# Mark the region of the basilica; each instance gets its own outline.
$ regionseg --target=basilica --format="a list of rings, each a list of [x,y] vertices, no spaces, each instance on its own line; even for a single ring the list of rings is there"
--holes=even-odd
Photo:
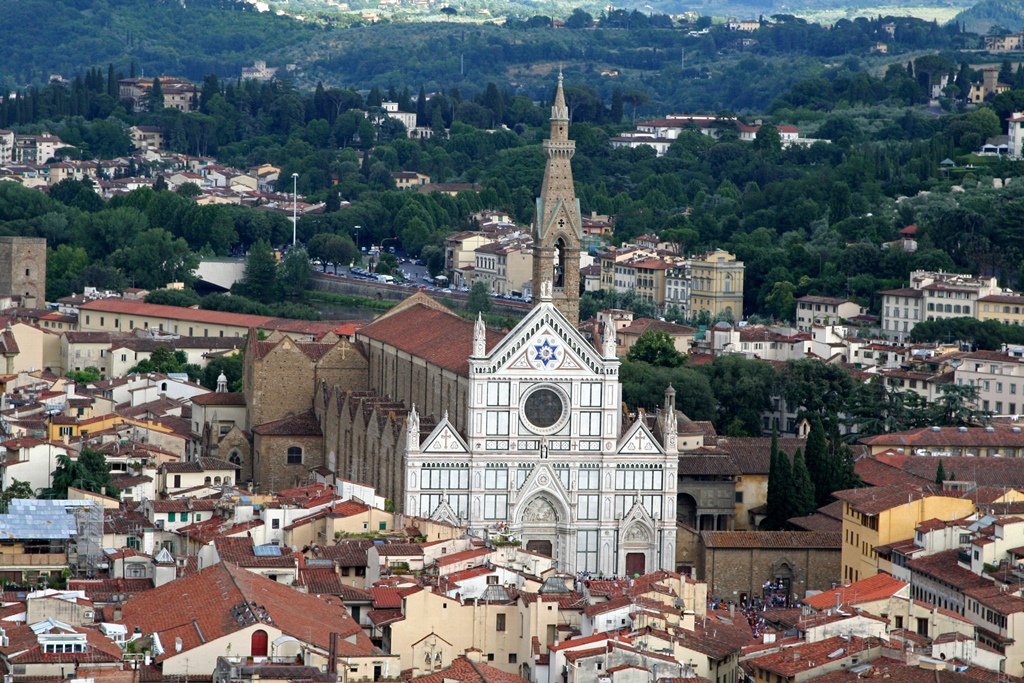
[[[533,231],[535,305],[516,327],[504,335],[460,316],[421,293],[413,296],[357,331],[352,340],[339,339],[328,349],[309,349],[288,340],[253,342],[254,361],[284,367],[293,357],[307,364],[314,389],[308,414],[292,414],[262,425],[248,425],[256,436],[251,454],[254,485],[263,490],[317,464],[338,477],[372,484],[402,512],[468,527],[471,533],[497,543],[517,543],[530,552],[555,558],[562,571],[630,575],[676,567],[677,414],[671,394],[657,415],[628,414],[623,404],[613,330],[596,344],[578,332],[579,302],[580,207],[574,191],[571,164],[575,144],[568,138],[569,118],[560,76],[551,118],[551,132],[543,147],[546,165]],[[257,390],[259,368],[250,373],[247,349],[247,403],[271,407],[273,385]]]

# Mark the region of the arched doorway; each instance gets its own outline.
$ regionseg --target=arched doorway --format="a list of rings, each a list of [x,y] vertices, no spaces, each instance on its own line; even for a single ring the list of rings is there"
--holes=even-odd
[[[688,526],[692,528],[696,528],[697,522],[697,504],[694,497],[686,493],[677,493],[677,508],[676,515],[678,523]]]
[[[266,657],[268,653],[268,633],[264,630],[260,629],[253,632],[251,636],[251,657]]]
[[[523,509],[520,519],[522,530],[522,540],[527,550],[557,559],[559,548],[559,540],[558,523],[561,517],[556,504],[544,495],[538,495],[529,500]]]

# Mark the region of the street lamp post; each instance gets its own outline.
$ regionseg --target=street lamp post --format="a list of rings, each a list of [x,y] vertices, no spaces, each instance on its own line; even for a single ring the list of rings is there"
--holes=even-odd
[[[359,249],[359,230],[360,232],[362,226],[358,225],[355,225],[354,228],[356,236],[357,257],[360,254]]]
[[[297,242],[297,180],[300,174],[296,173],[292,173],[293,183],[293,248]]]

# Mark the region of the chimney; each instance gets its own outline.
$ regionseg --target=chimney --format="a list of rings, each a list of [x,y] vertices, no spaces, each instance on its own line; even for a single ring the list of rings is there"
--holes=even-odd
[[[482,653],[480,649],[474,648],[470,648],[466,650],[466,659],[472,662],[478,663],[482,662]]]
[[[731,603],[729,605],[729,611],[730,619],[734,619],[735,617],[735,604]]]
[[[112,617],[114,622],[119,622],[123,617],[123,612],[122,607],[120,603],[115,603],[113,607],[113,612]]]

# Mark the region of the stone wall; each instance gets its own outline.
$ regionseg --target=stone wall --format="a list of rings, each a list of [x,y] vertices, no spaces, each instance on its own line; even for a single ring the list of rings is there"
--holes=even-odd
[[[803,598],[808,590],[829,590],[841,577],[841,548],[707,548],[702,544],[699,558],[697,579],[707,582],[709,596],[738,601],[744,593],[749,597],[762,597],[762,585],[767,581],[789,577],[791,585],[791,598]]]
[[[323,466],[325,462],[322,436],[275,436],[254,434],[254,451],[259,455],[255,465],[258,469],[256,479],[259,483],[261,492],[271,493],[300,485],[308,476],[310,469]],[[302,448],[302,462],[297,464],[288,464],[287,459],[288,448],[296,446]]]
[[[0,241],[0,294],[14,294],[36,298],[35,306],[44,306],[46,294],[46,240],[42,238],[35,238],[8,236],[1,236]]]

